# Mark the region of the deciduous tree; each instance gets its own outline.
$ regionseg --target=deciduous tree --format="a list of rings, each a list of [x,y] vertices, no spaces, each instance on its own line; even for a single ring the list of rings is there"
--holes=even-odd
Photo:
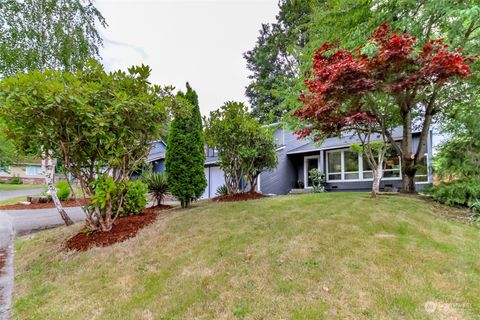
[[[151,70],[148,66],[132,67],[127,72],[119,71],[107,74],[100,63],[92,61],[82,70],[74,73],[51,70],[40,72],[36,71],[7,78],[0,82],[0,114],[8,123],[8,135],[24,148],[36,152],[42,149],[52,153],[50,158],[56,157],[62,158],[66,169],[74,178],[78,179],[84,198],[92,199],[91,205],[86,207],[87,223],[88,227],[94,230],[109,231],[118,215],[122,212],[125,196],[128,192],[130,175],[147,157],[152,141],[159,138],[161,125],[166,120],[165,98],[169,93],[169,89],[150,84],[148,80]]]
[[[228,194],[243,192],[246,190],[247,185],[242,182],[242,178],[246,178],[250,192],[254,192],[256,187],[259,174],[263,171],[275,168],[277,164],[277,157],[274,140],[269,128],[261,126],[259,122],[249,113],[246,107],[243,103],[235,102],[227,102],[218,110],[212,111],[209,118],[205,119],[207,143],[218,151],[219,166],[223,170]]]
[[[327,43],[318,49],[314,56],[311,77],[304,81],[308,92],[302,93],[299,100],[305,105],[294,113],[304,124],[304,128],[299,130],[300,137],[312,135],[317,138],[331,134],[336,134],[356,126],[368,127],[372,125],[378,125],[390,144],[402,157],[402,191],[407,192],[415,192],[414,178],[418,166],[423,160],[433,116],[445,111],[449,106],[439,102],[438,96],[448,92],[452,85],[470,76],[471,72],[468,64],[475,59],[463,55],[460,49],[450,50],[441,38],[422,43],[407,33],[399,34],[390,30],[387,24],[381,24],[363,47],[352,51],[338,49],[336,44]],[[394,140],[392,131],[398,123],[403,127],[403,137],[401,143]],[[420,133],[418,146],[414,151],[412,133],[416,124]]]

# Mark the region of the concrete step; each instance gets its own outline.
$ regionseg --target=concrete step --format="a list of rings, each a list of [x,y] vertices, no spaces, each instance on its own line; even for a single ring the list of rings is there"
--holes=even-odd
[[[290,190],[289,194],[303,194],[312,193],[312,189],[303,189],[295,188]]]

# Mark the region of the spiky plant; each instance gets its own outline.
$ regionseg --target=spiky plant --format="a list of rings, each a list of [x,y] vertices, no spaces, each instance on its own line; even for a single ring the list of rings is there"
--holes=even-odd
[[[149,194],[153,197],[154,201],[154,205],[160,205],[164,199],[168,191],[167,175],[163,173],[156,173],[148,171],[143,174],[141,178],[144,183],[147,184]]]

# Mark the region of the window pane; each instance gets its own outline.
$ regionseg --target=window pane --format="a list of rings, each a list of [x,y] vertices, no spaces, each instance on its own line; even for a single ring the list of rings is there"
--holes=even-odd
[[[363,174],[363,178],[366,179],[371,179],[373,177],[372,172],[368,171],[364,171]]]
[[[359,178],[359,174],[358,172],[356,173],[345,173],[345,178],[346,180],[353,179],[357,179]]]
[[[329,174],[328,177],[329,180],[341,180],[341,174]]]
[[[428,176],[426,175],[416,175],[415,177],[415,181],[418,182],[428,182]]]
[[[354,152],[350,151],[344,151],[344,157],[345,171],[347,172],[358,171],[359,166],[358,165],[358,154]]]
[[[339,152],[332,152],[328,153],[328,172],[341,172],[341,153]]]
[[[387,170],[383,172],[383,177],[388,178],[396,177],[400,177],[400,170]]]
[[[27,166],[26,169],[26,175],[42,175],[43,173],[42,167],[38,166]]]
[[[428,173],[427,163],[427,159],[428,158],[424,157],[421,164],[418,165],[417,168],[416,174],[419,175],[427,175]]]

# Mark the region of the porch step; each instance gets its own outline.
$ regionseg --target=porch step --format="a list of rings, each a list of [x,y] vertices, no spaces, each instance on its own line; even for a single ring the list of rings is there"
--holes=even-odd
[[[295,188],[290,190],[289,194],[303,194],[312,193],[312,190],[310,189],[298,189],[300,188],[296,189]]]

